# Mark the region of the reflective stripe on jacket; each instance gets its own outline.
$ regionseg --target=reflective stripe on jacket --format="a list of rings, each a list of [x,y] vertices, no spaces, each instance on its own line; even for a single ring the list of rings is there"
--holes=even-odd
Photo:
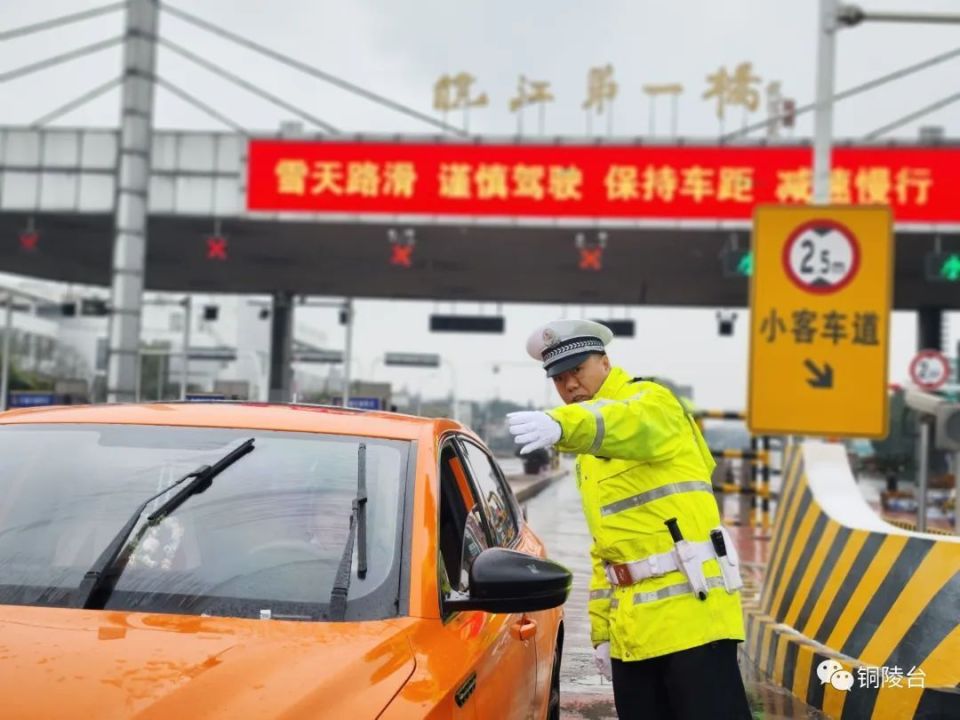
[[[715,560],[703,565],[710,589],[705,602],[694,597],[683,574],[676,571],[629,586],[612,588],[604,571],[606,563],[625,563],[670,550],[675,546],[663,521],[676,517],[686,541],[708,541],[710,531],[721,523],[711,486],[711,476],[715,463],[695,422],[668,389],[651,381],[634,381],[624,370],[614,367],[593,400],[552,409],[549,414],[563,427],[559,450],[577,453],[577,480],[586,517],[593,540],[589,608],[592,644],[611,641],[611,657],[628,661],[660,656],[721,639],[744,639],[740,593],[728,594],[717,579],[721,573]]]

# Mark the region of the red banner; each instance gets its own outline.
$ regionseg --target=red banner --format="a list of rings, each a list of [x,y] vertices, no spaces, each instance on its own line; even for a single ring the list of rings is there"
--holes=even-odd
[[[755,203],[809,203],[812,194],[811,149],[792,147],[703,147],[483,145],[252,140],[249,144],[247,206],[250,211],[299,211],[313,213],[394,214],[631,219],[751,219]],[[960,222],[960,148],[900,147],[840,148],[834,149],[830,199],[836,204],[889,204],[899,222]]]

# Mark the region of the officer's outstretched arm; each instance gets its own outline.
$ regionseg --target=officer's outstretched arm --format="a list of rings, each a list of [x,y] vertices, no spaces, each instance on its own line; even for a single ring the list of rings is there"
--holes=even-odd
[[[678,453],[689,430],[684,411],[676,398],[665,388],[654,383],[643,383],[637,394],[627,400],[593,400],[551,409],[548,414],[560,424],[563,433],[558,447],[561,451],[627,460],[658,461],[669,459]]]
[[[591,629],[591,642],[594,647],[610,640],[609,625],[609,617],[612,594],[612,588],[606,575],[604,563],[596,552],[594,543],[590,550],[592,565],[592,573],[589,585],[589,596],[588,607]]]

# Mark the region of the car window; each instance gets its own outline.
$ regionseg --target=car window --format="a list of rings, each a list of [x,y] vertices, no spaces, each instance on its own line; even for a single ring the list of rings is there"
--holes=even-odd
[[[366,445],[367,533],[368,573],[357,578],[355,543],[347,612],[348,619],[395,616],[400,555],[401,520],[409,443],[372,438],[248,430],[117,425],[23,425],[0,427],[0,604],[71,606],[84,575],[140,504],[198,467],[213,463],[248,438],[255,438],[255,450],[226,469],[205,491],[192,497],[147,533],[132,553],[106,605],[107,609],[311,620],[325,620],[334,581],[348,538],[352,504],[357,492],[360,442]],[[142,528],[148,515],[173,494],[168,492],[148,505],[136,529]]]
[[[484,513],[490,525],[496,544],[504,547],[512,545],[518,536],[519,530],[514,508],[512,493],[507,489],[498,467],[488,454],[474,443],[465,440],[462,444],[467,458],[471,475],[480,494]]]
[[[448,443],[440,453],[440,508],[439,541],[442,568],[441,585],[446,581],[446,590],[469,591],[469,571],[473,561],[482,551],[490,546],[487,529],[476,499],[473,487],[453,444]]]

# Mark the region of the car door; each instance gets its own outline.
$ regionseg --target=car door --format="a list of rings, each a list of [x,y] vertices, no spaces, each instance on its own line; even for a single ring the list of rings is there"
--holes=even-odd
[[[498,466],[485,450],[468,438],[460,438],[460,444],[472,485],[479,498],[479,506],[488,527],[491,541],[495,546],[516,549],[520,541],[520,520],[518,511],[512,495],[506,487]],[[524,614],[517,613],[504,616],[504,625],[509,637],[504,642],[507,651],[523,661],[517,663],[518,673],[509,679],[516,702],[517,712],[516,717],[530,717],[530,708],[538,705],[538,668],[538,645],[545,630],[536,616],[540,613]]]
[[[445,631],[458,635],[460,656],[450,662],[463,661],[468,666],[461,688],[469,688],[469,696],[464,698],[464,709],[469,717],[526,720],[535,716],[536,646],[531,627],[520,614],[494,614],[481,611],[465,611],[456,613],[444,613]],[[438,543],[440,548],[440,587],[450,591],[469,592],[469,566],[479,553],[498,543],[498,536],[482,502],[480,489],[474,479],[462,450],[456,443],[450,442],[441,451],[441,506]]]

